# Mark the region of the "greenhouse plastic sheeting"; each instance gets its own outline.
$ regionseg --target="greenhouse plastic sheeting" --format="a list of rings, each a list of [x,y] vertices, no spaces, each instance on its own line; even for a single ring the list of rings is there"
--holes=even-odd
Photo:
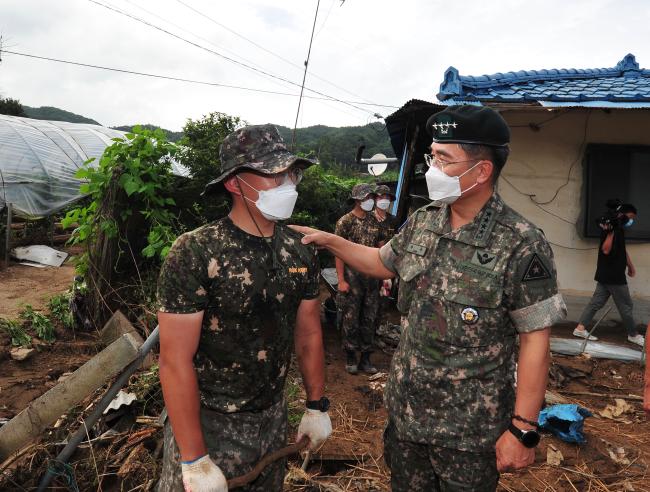
[[[4,202],[11,203],[14,214],[27,219],[34,219],[47,216],[65,207],[82,196],[79,190],[81,181],[74,177],[77,170],[86,161],[91,158],[99,159],[107,146],[113,143],[111,139],[122,137],[125,133],[97,125],[50,121],[0,115],[0,204]],[[187,170],[173,162],[174,174],[187,176]]]

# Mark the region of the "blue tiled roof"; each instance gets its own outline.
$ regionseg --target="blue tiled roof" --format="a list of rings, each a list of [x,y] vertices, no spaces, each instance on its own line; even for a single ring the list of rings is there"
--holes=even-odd
[[[650,102],[650,70],[640,69],[633,54],[628,54],[614,68],[532,70],[477,76],[461,76],[456,68],[450,66],[446,72],[437,97],[448,104],[493,102],[504,103],[571,102],[584,103],[594,101],[605,101],[611,103]]]

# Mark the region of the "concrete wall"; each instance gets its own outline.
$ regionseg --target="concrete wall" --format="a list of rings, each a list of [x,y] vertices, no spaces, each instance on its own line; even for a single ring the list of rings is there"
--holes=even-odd
[[[594,275],[597,258],[598,239],[581,239],[578,223],[581,214],[585,125],[586,129],[586,143],[633,144],[650,145],[650,111],[638,110],[609,110],[573,108],[556,110],[507,110],[501,112],[512,128],[511,155],[499,183],[499,191],[508,204],[543,229],[554,251],[560,287],[570,305],[569,319],[576,320],[595,288]],[[636,267],[637,276],[629,280],[630,290],[635,301],[635,314],[637,323],[647,323],[650,318],[650,243],[628,245],[628,251]],[[537,202],[549,201],[555,192],[566,180],[569,169],[574,162],[569,181],[550,204],[536,206],[526,194],[535,194]],[[540,123],[554,116],[558,117],[542,125],[539,131],[531,130],[529,123]],[[639,214],[650,213],[650,210],[639,210]],[[589,110],[591,114],[586,125]]]

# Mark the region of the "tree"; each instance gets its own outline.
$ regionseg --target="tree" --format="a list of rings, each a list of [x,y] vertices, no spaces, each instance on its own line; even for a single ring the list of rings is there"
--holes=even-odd
[[[213,112],[198,120],[188,120],[183,129],[184,136],[179,143],[184,149],[181,157],[183,164],[188,167],[194,180],[204,184],[218,176],[220,168],[219,149],[225,137],[244,124],[240,118],[217,112]]]
[[[198,120],[188,120],[183,129],[184,136],[179,143],[181,149],[177,157],[190,171],[192,178],[183,188],[178,190],[177,201],[183,213],[182,221],[188,225],[198,226],[210,222],[227,214],[230,202],[228,193],[218,188],[212,191],[210,196],[198,198],[206,184],[220,174],[219,149],[225,137],[246,123],[239,118],[218,112],[213,112]]]
[[[26,117],[23,107],[19,101],[19,100],[8,98],[0,98],[0,114],[15,116],[19,116]]]

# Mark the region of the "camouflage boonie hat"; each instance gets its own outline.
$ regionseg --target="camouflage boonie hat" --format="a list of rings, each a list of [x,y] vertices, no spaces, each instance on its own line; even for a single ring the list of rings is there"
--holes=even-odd
[[[362,200],[368,196],[368,195],[375,194],[372,184],[362,183],[363,184],[358,184],[353,187],[351,193],[351,199],[356,200]]]
[[[238,169],[244,168],[266,174],[274,174],[283,172],[296,163],[308,167],[316,163],[311,160],[296,156],[288,150],[277,128],[270,124],[243,127],[228,135],[221,145],[219,154],[221,167],[221,174],[205,186],[206,190],[218,183]]]
[[[386,185],[379,185],[377,186],[376,186],[374,191],[375,195],[379,196],[380,195],[388,195],[394,199],[396,198],[395,194],[391,191],[390,187]]]

